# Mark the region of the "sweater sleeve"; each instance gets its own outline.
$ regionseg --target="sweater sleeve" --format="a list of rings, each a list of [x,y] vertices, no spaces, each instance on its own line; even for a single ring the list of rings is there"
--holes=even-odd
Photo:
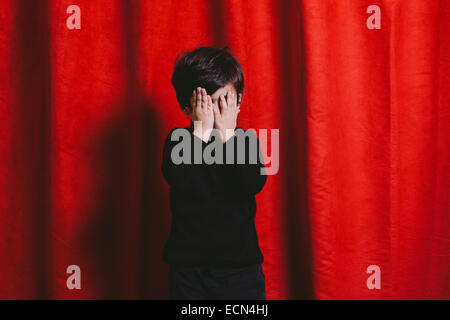
[[[202,151],[207,143],[190,133],[188,129],[184,128],[176,128],[170,132],[166,139],[163,150],[162,163],[162,174],[169,185],[174,188],[183,189],[190,189],[195,188],[200,190],[197,191],[205,192],[201,190],[207,188],[202,182],[202,177],[204,174],[200,164],[196,164],[194,161],[194,154],[195,146],[200,147]],[[186,130],[181,135],[183,139],[178,139],[180,135],[172,135],[177,130]],[[181,158],[190,160],[187,162],[180,162]],[[185,148],[181,148],[181,144],[185,144]],[[188,152],[191,154],[185,155],[184,152]],[[179,159],[174,159],[178,157]]]
[[[260,192],[266,183],[267,178],[264,161],[261,150],[259,140],[254,132],[249,130],[245,131],[240,128],[235,130],[235,135],[224,143],[224,163],[222,166],[222,173],[227,181],[227,189],[241,197],[250,197]],[[229,154],[231,150],[234,150],[231,155]]]

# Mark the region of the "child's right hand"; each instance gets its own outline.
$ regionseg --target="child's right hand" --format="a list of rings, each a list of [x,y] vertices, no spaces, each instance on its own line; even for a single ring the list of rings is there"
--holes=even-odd
[[[212,101],[211,96],[207,94],[204,88],[199,87],[193,91],[190,102],[191,108],[191,112],[190,116],[194,124],[194,130],[193,134],[195,135],[204,141],[208,141],[214,125],[214,115]]]

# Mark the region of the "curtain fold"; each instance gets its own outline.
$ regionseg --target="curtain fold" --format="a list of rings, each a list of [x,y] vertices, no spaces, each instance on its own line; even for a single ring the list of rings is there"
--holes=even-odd
[[[0,17],[0,299],[49,299],[167,298],[167,267],[162,260],[162,251],[171,223],[167,186],[160,172],[163,139],[174,126],[185,126],[189,120],[180,112],[170,80],[176,54],[203,45],[229,45],[244,68],[245,90],[238,124],[244,128],[279,129],[279,172],[268,177],[267,184],[257,198],[256,226],[264,259],[267,299],[450,299],[450,130],[450,2],[442,0],[323,0],[193,1],[59,0],[27,1],[3,0]],[[66,285],[68,265],[81,267],[81,290],[69,290]],[[75,4],[81,9],[81,29],[67,29],[67,7]],[[380,8],[381,28],[370,30],[366,24],[371,4]],[[367,267],[374,265],[380,268],[381,289],[369,289]]]

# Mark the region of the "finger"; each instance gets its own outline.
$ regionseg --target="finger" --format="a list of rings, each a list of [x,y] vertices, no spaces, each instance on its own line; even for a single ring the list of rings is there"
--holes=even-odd
[[[198,87],[196,91],[196,108],[199,109],[201,108],[201,94],[200,87]]]
[[[237,102],[237,97],[235,93],[232,93],[232,96],[233,106],[237,108],[238,107]]]
[[[202,88],[202,108],[204,108],[206,110],[208,106],[208,100],[206,92],[206,90]]]
[[[227,99],[228,107],[232,108],[232,110],[235,106],[233,99],[233,97],[231,92],[230,89],[227,93]]]
[[[208,95],[207,97],[208,101],[207,102],[208,104],[208,108],[211,112],[212,110],[212,101],[211,96]]]
[[[227,104],[225,98],[225,96],[223,95],[220,96],[221,108],[221,114],[223,114],[223,111],[227,109]]]

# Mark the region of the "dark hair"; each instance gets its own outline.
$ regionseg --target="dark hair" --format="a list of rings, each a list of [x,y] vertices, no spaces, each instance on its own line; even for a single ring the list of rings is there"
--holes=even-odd
[[[242,67],[229,51],[229,46],[221,46],[219,47],[198,47],[191,51],[181,53],[177,56],[171,81],[176,92],[176,96],[179,104],[182,108],[189,106],[190,98],[194,89],[200,86],[204,88],[210,96],[215,91],[229,83],[233,84],[238,95],[244,91],[244,80]]]

